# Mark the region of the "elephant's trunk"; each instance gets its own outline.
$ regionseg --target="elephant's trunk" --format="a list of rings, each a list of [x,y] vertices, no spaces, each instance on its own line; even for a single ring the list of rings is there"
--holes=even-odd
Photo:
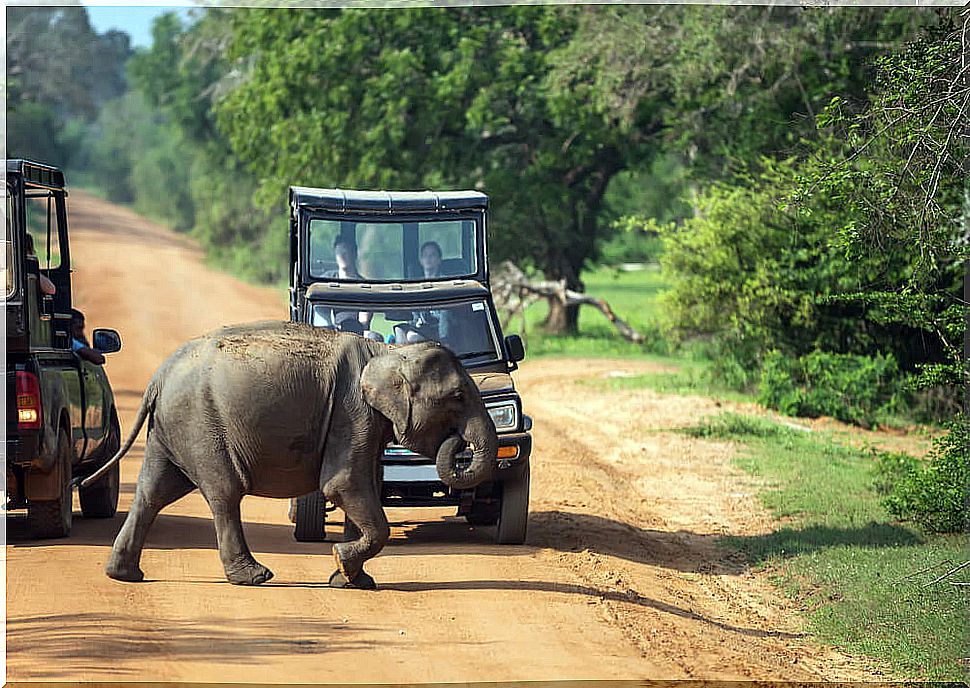
[[[436,459],[436,467],[440,480],[453,489],[469,489],[491,478],[495,465],[498,442],[494,426],[486,413],[483,417],[475,416],[467,422],[459,435],[453,435],[445,440],[439,449]],[[473,447],[472,461],[466,466],[459,466],[456,455],[467,444]]]

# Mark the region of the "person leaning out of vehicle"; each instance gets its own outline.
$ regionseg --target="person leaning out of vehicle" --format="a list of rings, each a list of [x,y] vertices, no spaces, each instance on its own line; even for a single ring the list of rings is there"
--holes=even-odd
[[[81,311],[72,308],[71,313],[72,317],[71,330],[72,342],[71,347],[73,352],[77,354],[80,358],[91,363],[99,365],[103,365],[106,359],[102,353],[90,346],[84,333],[85,321],[84,315]]]

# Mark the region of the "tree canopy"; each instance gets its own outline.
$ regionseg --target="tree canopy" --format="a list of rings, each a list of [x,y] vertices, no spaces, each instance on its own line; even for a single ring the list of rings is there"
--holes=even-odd
[[[229,83],[216,104],[217,122],[238,155],[260,179],[265,199],[281,199],[286,184],[383,188],[474,187],[493,196],[493,256],[516,259],[581,289],[580,273],[614,230],[603,218],[604,198],[612,180],[623,170],[640,168],[675,150],[701,179],[722,178],[732,163],[792,150],[815,129],[813,117],[836,92],[861,95],[868,70],[866,59],[926,17],[883,11],[808,11],[795,8],[636,7],[535,7],[328,11],[250,10],[228,14]],[[554,327],[574,327],[575,312],[552,315]]]
[[[128,34],[112,30],[100,35],[93,30],[84,7],[70,5],[63,7],[11,7],[7,9],[7,154],[38,158],[56,164],[66,165],[77,144],[78,126],[71,126],[72,121],[88,122],[94,119],[103,105],[126,91],[125,64],[132,51]]]

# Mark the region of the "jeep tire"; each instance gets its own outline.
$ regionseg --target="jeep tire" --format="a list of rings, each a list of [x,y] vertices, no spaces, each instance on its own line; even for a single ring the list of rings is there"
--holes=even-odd
[[[295,499],[295,513],[293,519],[294,525],[294,538],[301,542],[321,542],[326,540],[326,499],[322,492],[318,490]]]
[[[68,433],[65,429],[60,428],[55,453],[60,482],[60,496],[54,500],[32,501],[28,503],[26,522],[28,537],[36,539],[67,537],[71,531],[73,511],[72,495],[72,450]]]
[[[502,497],[497,526],[496,539],[497,544],[524,544],[527,529],[529,502],[530,478],[530,467],[526,462],[520,476],[502,482]]]
[[[112,467],[98,482],[86,488],[79,488],[79,498],[82,514],[86,518],[112,518],[116,513],[119,499],[120,485],[120,462],[116,462]],[[101,465],[114,457],[120,447],[120,428],[116,415],[112,413],[108,437],[105,441]]]

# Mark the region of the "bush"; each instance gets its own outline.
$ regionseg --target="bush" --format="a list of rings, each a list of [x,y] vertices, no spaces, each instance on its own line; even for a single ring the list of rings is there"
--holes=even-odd
[[[963,531],[970,525],[967,502],[970,485],[970,457],[968,453],[968,432],[965,417],[948,424],[948,433],[935,440],[927,462],[905,454],[883,453],[877,455],[876,472],[877,488],[886,495],[884,502],[891,514],[901,520],[912,521],[925,531],[942,533]]]
[[[874,424],[876,415],[897,407],[900,391],[899,372],[895,360],[891,355],[871,357],[818,351],[798,358],[792,358],[773,350],[765,356],[759,387],[759,402],[788,415],[813,417],[830,416],[846,422],[869,425]]]

